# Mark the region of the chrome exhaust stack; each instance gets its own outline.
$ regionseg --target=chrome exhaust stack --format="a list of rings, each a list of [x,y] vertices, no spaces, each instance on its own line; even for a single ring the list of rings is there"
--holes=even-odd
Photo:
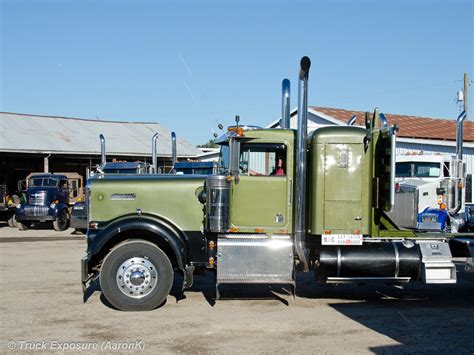
[[[101,164],[102,166],[106,164],[106,159],[105,142],[105,138],[103,134],[101,134],[99,135],[101,150]]]
[[[152,138],[152,156],[151,173],[157,174],[157,145],[158,133],[155,133]]]
[[[452,215],[454,215],[458,213],[462,206],[462,199],[463,179],[464,175],[463,162],[463,124],[468,115],[465,110],[457,117],[456,128],[456,154],[454,164],[454,187],[454,204],[453,208],[448,208],[448,212]]]
[[[298,98],[298,113],[297,136],[296,163],[295,190],[295,248],[298,255],[299,259],[303,264],[304,271],[309,271],[309,266],[307,254],[304,244],[304,240],[306,232],[306,205],[305,201],[306,193],[307,156],[307,123],[308,101],[308,80],[311,63],[310,59],[306,56],[301,59],[300,64]]]
[[[282,82],[282,114],[280,122],[280,127],[283,129],[289,129],[290,127],[290,109],[291,111],[290,104],[291,104],[290,97],[290,80],[285,78]]]
[[[173,132],[171,133],[172,149],[172,166],[171,173],[174,174],[176,173],[175,169],[175,165],[177,161],[177,151],[176,140],[176,136],[175,132]]]
[[[456,126],[457,130],[456,139],[456,158],[460,161],[462,161],[463,157],[463,124],[467,116],[467,115],[466,111],[463,111],[458,117]]]

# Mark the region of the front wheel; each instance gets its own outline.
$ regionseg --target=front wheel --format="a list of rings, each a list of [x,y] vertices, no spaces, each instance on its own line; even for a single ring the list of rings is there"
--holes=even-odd
[[[8,220],[8,226],[11,228],[18,228],[18,226],[15,215],[14,213]]]
[[[17,225],[19,230],[21,231],[25,231],[29,229],[31,225],[31,223],[26,221],[21,222],[17,221]]]
[[[107,300],[115,307],[123,311],[142,311],[154,309],[161,305],[165,300],[171,289],[173,281],[173,269],[170,261],[166,254],[153,243],[143,240],[128,240],[117,245],[106,257],[103,262],[100,272],[100,285],[103,293]]]
[[[56,218],[53,222],[53,226],[55,231],[62,231],[66,230],[69,226],[69,215],[67,209],[63,209]]]

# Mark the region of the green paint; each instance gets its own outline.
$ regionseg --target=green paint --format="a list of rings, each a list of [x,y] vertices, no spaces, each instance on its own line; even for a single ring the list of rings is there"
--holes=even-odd
[[[294,143],[296,135],[294,130],[268,129],[259,129],[246,132],[240,143],[248,142],[266,144],[285,144],[287,153],[286,162],[286,176],[261,176],[241,175],[232,181],[231,192],[230,222],[232,227],[238,228],[239,232],[248,233],[255,233],[255,229],[263,229],[265,234],[281,233],[281,230],[287,230],[290,234],[293,229],[293,208],[292,204],[294,165]],[[278,213],[283,217],[283,221],[277,222]]]
[[[372,155],[370,149],[365,150],[364,141],[367,131],[361,128],[353,127],[332,126],[318,129],[310,137],[309,184],[309,227],[311,234],[323,234],[326,229],[335,234],[352,234],[357,230],[366,235],[370,233],[371,219],[370,209],[371,191],[371,165]]]
[[[137,209],[141,209],[143,214],[150,214],[161,218],[173,224],[182,230],[201,230],[203,225],[203,205],[197,200],[196,191],[204,185],[205,175],[199,178],[180,175],[169,176],[163,175],[135,175],[131,176],[105,176],[101,178],[91,178],[91,220],[99,222],[111,221],[122,216],[137,214]],[[136,197],[128,200],[112,199],[112,194],[125,194]],[[103,196],[102,201],[99,196]]]

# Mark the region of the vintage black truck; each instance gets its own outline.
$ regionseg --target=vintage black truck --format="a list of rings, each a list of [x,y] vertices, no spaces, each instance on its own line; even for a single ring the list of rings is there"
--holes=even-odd
[[[82,199],[82,177],[76,173],[53,174],[49,173],[37,174],[30,174],[27,180],[26,200],[17,206],[15,213],[17,223],[20,230],[26,230],[34,223],[52,222],[53,226],[56,231],[61,231],[65,230],[69,227],[70,215],[70,209],[75,202]]]

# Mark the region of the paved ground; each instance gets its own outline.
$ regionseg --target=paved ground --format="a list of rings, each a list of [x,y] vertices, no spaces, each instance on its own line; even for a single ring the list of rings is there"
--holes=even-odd
[[[89,352],[112,351],[117,348],[157,353],[331,353],[436,352],[474,353],[474,274],[465,274],[459,267],[458,286],[438,286],[410,285],[403,290],[384,286],[337,286],[315,285],[312,274],[298,274],[298,293],[296,299],[289,297],[283,288],[227,288],[221,293],[228,299],[215,302],[212,275],[197,278],[194,287],[182,294],[176,284],[165,305],[154,311],[142,313],[127,313],[112,309],[97,291],[83,299],[80,281],[80,257],[84,255],[85,243],[83,236],[71,236],[71,230],[60,233],[47,229],[31,230],[22,232],[0,225],[0,260],[1,300],[0,353],[6,353],[10,350],[31,352],[40,351],[52,351],[61,352],[61,348],[88,348]]]

